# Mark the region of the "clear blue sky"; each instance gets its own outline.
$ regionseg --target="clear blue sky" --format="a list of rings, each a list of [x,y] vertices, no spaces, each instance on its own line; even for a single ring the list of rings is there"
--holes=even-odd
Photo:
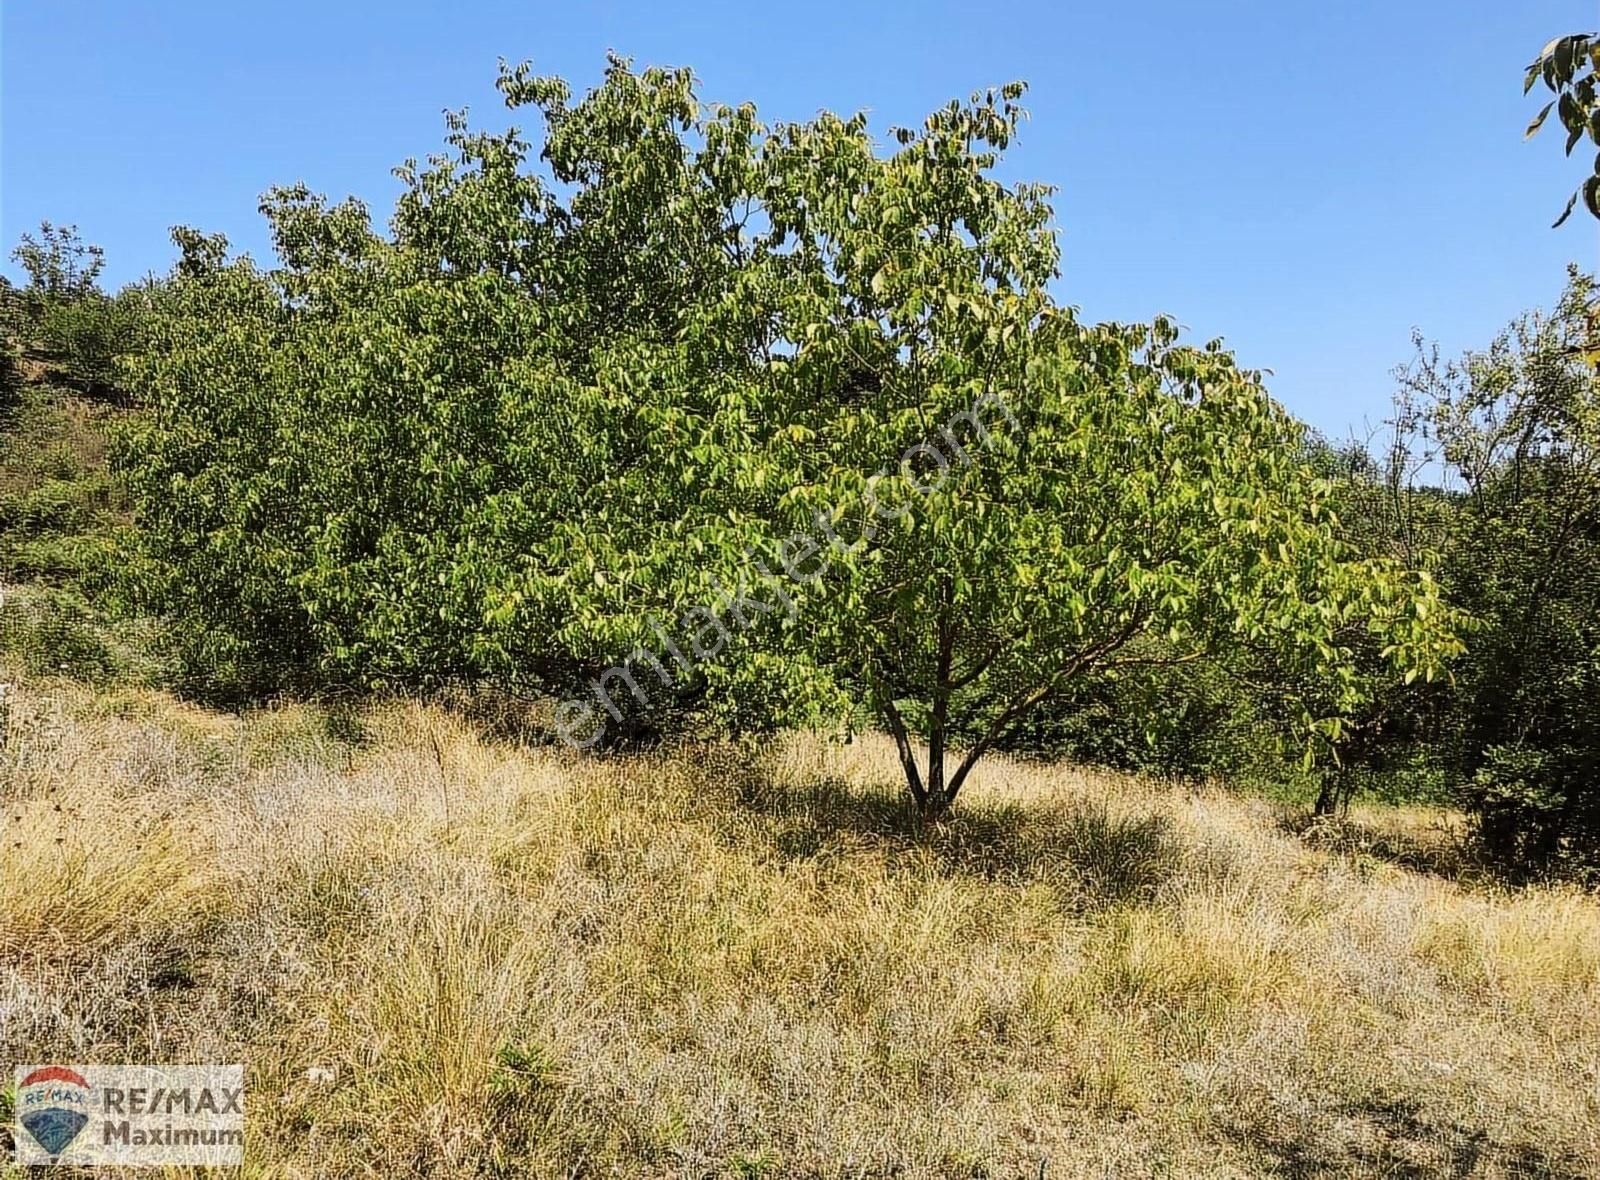
[[[1065,258],[1058,296],[1093,318],[1141,319],[1168,311],[1202,338],[1224,335],[1247,365],[1274,369],[1273,391],[1299,415],[1335,435],[1382,415],[1413,324],[1453,349],[1483,342],[1519,309],[1552,301],[1569,260],[1596,267],[1600,232],[1579,214],[1560,232],[1547,228],[1588,159],[1565,160],[1553,132],[1523,144],[1520,133],[1537,104],[1520,93],[1522,67],[1551,35],[1600,26],[1595,0],[1393,0],[1337,3],[1259,2],[863,3],[764,4],[350,1],[4,0],[0,225],[7,249],[41,218],[74,223],[109,252],[108,278],[118,284],[170,263],[169,225],[219,230],[260,257],[266,252],[256,197],[271,184],[301,180],[333,196],[357,194],[385,218],[396,188],[388,169],[441,143],[441,109],[466,106],[484,127],[513,122],[492,89],[496,58],[525,59],[582,87],[596,81],[608,47],[648,64],[692,65],[707,100],[754,100],[768,121],[867,108],[880,131],[981,86],[1024,78],[1033,119],[1004,165],[1008,177],[1055,183]]]

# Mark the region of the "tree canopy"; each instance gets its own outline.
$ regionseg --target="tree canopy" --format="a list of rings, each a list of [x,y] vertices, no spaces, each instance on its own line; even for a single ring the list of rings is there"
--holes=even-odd
[[[1022,120],[1019,83],[950,103],[881,147],[860,115],[765,127],[750,106],[703,105],[687,70],[642,70],[613,57],[602,84],[577,102],[562,81],[504,67],[498,84],[511,108],[533,107],[544,125],[537,166],[521,133],[484,134],[451,116],[447,152],[397,170],[405,188],[384,235],[361,206],[284,188],[264,201],[278,259],[268,270],[187,229],[134,381],[154,410],[121,460],[139,497],[147,590],[161,608],[193,622],[188,666],[216,692],[326,681],[415,686],[481,678],[563,696],[561,731],[582,746],[694,711],[755,727],[864,707],[896,736],[910,792],[930,814],[948,809],[978,758],[1034,709],[1091,672],[1266,651],[1284,670],[1307,751],[1337,741],[1368,680],[1355,672],[1354,644],[1375,642],[1394,677],[1434,676],[1459,646],[1436,583],[1390,558],[1359,558],[1340,540],[1327,482],[1308,465],[1302,429],[1219,343],[1185,344],[1174,322],[1087,325],[1049,294],[1059,263],[1047,188],[1001,183],[994,170]]]

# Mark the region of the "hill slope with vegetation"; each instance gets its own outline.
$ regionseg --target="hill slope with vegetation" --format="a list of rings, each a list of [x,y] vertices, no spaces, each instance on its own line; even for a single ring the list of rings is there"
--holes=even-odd
[[[92,683],[159,681],[153,623],[123,608],[121,546],[134,514],[125,486],[110,468],[115,437],[136,412],[109,380],[115,357],[133,345],[132,339],[100,320],[113,303],[93,288],[92,284],[62,298],[72,315],[55,315],[36,285],[23,292],[0,285],[0,594],[0,648],[11,671],[31,676],[66,676]],[[71,230],[46,226],[46,238],[58,247],[77,241]]]
[[[763,750],[720,743],[602,761],[496,739],[455,713],[405,703],[340,712],[300,705],[230,718],[144,691],[27,690],[11,704],[0,916],[0,1053],[12,1058],[249,1061],[253,1169],[260,1175],[1025,1176],[1047,1175],[1581,1177],[1600,1169],[1600,902],[1563,888],[1484,892],[1287,834],[1274,807],[1217,790],[1182,790],[1109,773],[997,760],[980,768],[966,807],[944,824],[921,828],[897,799],[898,758],[886,738],[843,745],[800,734]],[[1425,839],[1388,811],[1389,841]]]
[[[1600,906],[1589,887],[1600,870],[1600,316],[1592,278],[1574,269],[1558,302],[1454,362],[1423,345],[1401,374],[1390,440],[1340,448],[1310,434],[1220,344],[1185,344],[1173,323],[1087,325],[1050,295],[1057,260],[1047,189],[992,178],[1021,117],[1016,85],[950,104],[882,151],[861,117],[764,128],[751,108],[702,104],[690,73],[610,62],[603,84],[575,103],[564,82],[505,67],[500,90],[544,123],[543,149],[449,118],[448,153],[400,169],[403,192],[386,232],[359,206],[287,187],[265,198],[275,258],[262,266],[215,236],[180,227],[171,273],[107,293],[98,249],[48,223],[15,252],[29,281],[0,295],[0,1055],[28,1059],[246,1061],[253,1175],[1575,1177],[1600,1174]]]

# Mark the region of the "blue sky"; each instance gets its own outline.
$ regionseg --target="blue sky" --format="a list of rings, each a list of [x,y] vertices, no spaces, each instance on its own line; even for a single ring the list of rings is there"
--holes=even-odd
[[[222,232],[260,258],[266,250],[256,197],[271,184],[300,180],[335,197],[355,193],[385,217],[397,188],[388,169],[441,143],[441,110],[466,106],[484,127],[513,123],[492,89],[496,58],[525,59],[582,87],[597,80],[608,47],[648,64],[692,65],[707,100],[754,100],[768,121],[867,108],[880,131],[982,86],[1024,78],[1033,119],[1006,160],[1006,176],[1056,184],[1065,268],[1056,295],[1093,318],[1142,319],[1168,311],[1201,338],[1224,335],[1246,365],[1273,369],[1272,390],[1300,416],[1336,436],[1382,418],[1414,325],[1452,350],[1481,343],[1520,309],[1553,301],[1567,262],[1600,263],[1600,232],[1579,214],[1560,232],[1548,228],[1588,159],[1565,160],[1552,132],[1523,144],[1520,132],[1538,104],[1520,93],[1522,67],[1551,35],[1600,26],[1594,0],[1401,0],[1346,2],[906,4],[535,3],[351,1],[5,0],[0,35],[0,226],[7,249],[41,218],[73,223],[107,250],[114,284],[169,265],[168,226],[179,222]]]

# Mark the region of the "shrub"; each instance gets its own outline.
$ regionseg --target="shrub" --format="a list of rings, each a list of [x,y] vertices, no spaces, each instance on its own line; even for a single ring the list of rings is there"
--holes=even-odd
[[[37,591],[11,595],[0,615],[0,650],[19,663],[22,670],[30,676],[64,675],[90,681],[109,680],[116,671],[116,658],[98,629],[94,611],[80,598],[67,592]]]
[[[0,529],[14,536],[36,537],[54,533],[80,532],[89,527],[98,508],[103,507],[103,483],[96,481],[89,485],[71,480],[52,479],[24,492],[0,493]]]
[[[157,679],[157,665],[152,652],[148,624],[135,621],[117,622],[99,611],[80,594],[70,590],[34,586],[9,593],[0,612],[0,654],[20,673],[30,677],[68,677],[96,684],[119,682],[147,683]]]
[[[49,300],[43,304],[38,323],[39,342],[48,354],[63,364],[66,380],[86,395],[103,398],[120,396],[118,358],[138,348],[142,295],[132,291],[111,297],[97,291],[73,300]]]
[[[1581,874],[1593,868],[1600,825],[1600,792],[1593,789],[1600,767],[1596,750],[1570,747],[1547,748],[1503,745],[1485,749],[1480,767],[1461,793],[1476,818],[1478,837],[1486,853],[1515,874],[1528,877],[1571,872]]]

